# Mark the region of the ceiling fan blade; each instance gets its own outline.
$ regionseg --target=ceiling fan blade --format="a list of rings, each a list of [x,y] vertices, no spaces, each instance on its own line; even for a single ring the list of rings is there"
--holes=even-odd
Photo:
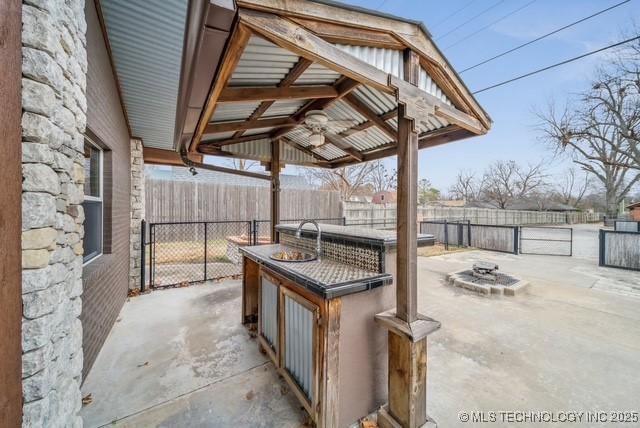
[[[346,141],[343,137],[337,134],[329,132],[326,132],[325,135],[327,137],[327,141],[326,142],[334,144],[337,147],[344,150],[345,149],[351,149],[354,147]]]

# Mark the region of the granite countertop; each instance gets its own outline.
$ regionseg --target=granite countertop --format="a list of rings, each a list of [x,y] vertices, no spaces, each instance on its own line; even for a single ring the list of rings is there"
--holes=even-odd
[[[271,259],[270,255],[279,251],[300,251],[299,249],[279,244],[241,247],[240,252],[247,257],[319,295],[325,299],[329,299],[372,289],[392,283],[392,276],[387,273],[380,273],[366,270],[327,258],[305,262],[282,262]]]
[[[393,247],[397,245],[397,234],[395,230],[380,230],[371,228],[356,226],[343,226],[320,223],[321,231],[323,237],[329,237],[341,239],[347,241],[378,245],[388,247]],[[427,234],[418,234],[417,239],[418,247],[429,245],[433,245],[435,236]],[[298,227],[298,224],[278,224],[275,229],[280,232],[295,233]],[[303,236],[309,236],[315,238],[317,234],[315,226],[307,223],[302,227]]]

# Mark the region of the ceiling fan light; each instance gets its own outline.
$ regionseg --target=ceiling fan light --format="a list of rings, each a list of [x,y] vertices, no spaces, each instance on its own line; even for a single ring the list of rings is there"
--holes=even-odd
[[[324,135],[320,134],[311,134],[309,138],[309,141],[312,146],[316,147],[321,145],[324,144],[324,139],[325,141]]]

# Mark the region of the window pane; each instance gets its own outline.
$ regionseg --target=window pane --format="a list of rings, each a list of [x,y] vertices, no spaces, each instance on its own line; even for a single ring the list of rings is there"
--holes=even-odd
[[[83,243],[84,251],[84,256],[83,261],[86,262],[99,255],[102,253],[102,238],[103,234],[102,229],[102,202],[96,201],[85,201],[83,204],[85,216],[84,233]]]
[[[100,178],[101,174],[100,167],[100,159],[101,151],[86,141],[84,147],[84,165],[85,173],[84,194],[88,196],[100,197]]]

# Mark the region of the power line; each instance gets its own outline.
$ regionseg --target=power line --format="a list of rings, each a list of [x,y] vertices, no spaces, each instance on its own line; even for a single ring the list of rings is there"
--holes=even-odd
[[[466,21],[456,27],[452,29],[446,33],[435,38],[435,40],[438,40],[443,38],[466,25],[481,16],[487,12],[488,12],[504,2],[506,0],[500,0],[477,14],[473,16]]]
[[[382,0],[380,4],[374,9],[379,11],[384,5],[387,1],[388,0]]]
[[[485,91],[511,83],[553,68],[570,63],[583,58],[603,51],[609,49],[640,39],[640,35],[602,48],[601,48],[563,61],[522,75],[484,88],[473,92],[473,94],[477,94]]]
[[[506,14],[483,27],[460,39],[454,43],[446,47],[445,46],[445,50],[456,46],[464,41],[485,30],[511,16],[524,9],[537,1],[538,0],[532,0],[524,5]]]
[[[574,22],[557,29],[541,36],[528,42],[522,44],[499,54],[464,69],[458,73],[461,74],[499,58],[548,37],[566,29],[602,14],[608,11],[618,7],[631,1],[632,0],[625,0],[621,2]]]
[[[467,4],[460,8],[455,11],[436,24],[431,27],[432,30],[439,26],[450,19],[456,15],[460,12],[464,10],[474,2],[476,0],[472,0],[467,3]]]

